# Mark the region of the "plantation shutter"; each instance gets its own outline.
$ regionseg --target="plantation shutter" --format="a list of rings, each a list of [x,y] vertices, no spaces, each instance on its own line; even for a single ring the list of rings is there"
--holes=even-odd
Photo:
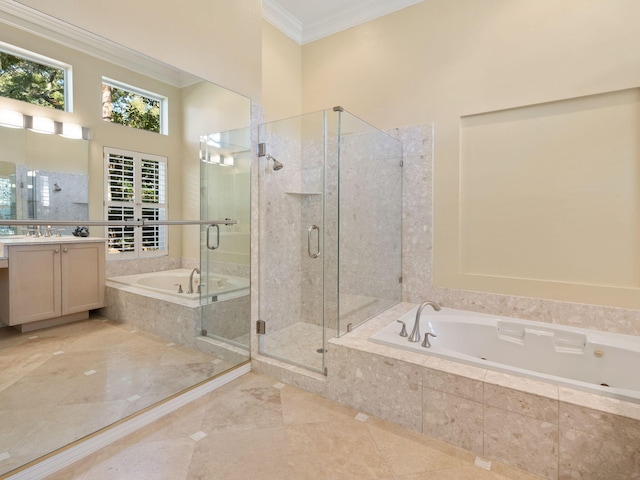
[[[157,156],[108,148],[104,149],[106,185],[106,197],[105,202],[106,218],[110,221],[126,221],[142,219],[149,220],[166,220],[166,158]],[[167,227],[154,225],[141,227],[123,226],[107,226],[108,249],[109,253],[127,257],[136,257],[166,255],[168,250],[167,241]]]

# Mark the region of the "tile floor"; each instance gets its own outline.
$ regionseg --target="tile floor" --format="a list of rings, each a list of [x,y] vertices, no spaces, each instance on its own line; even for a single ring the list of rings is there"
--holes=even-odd
[[[20,466],[45,454],[228,369],[232,365],[210,355],[171,343],[166,340],[136,330],[129,326],[95,319],[65,325],[22,334],[11,328],[0,328],[0,475]]]
[[[249,373],[105,448],[48,478],[47,480],[166,480],[223,480],[340,480],[533,480],[539,478],[494,462],[490,465],[470,452],[427,437],[374,417],[368,417],[354,410],[294,387],[281,384],[266,376]]]

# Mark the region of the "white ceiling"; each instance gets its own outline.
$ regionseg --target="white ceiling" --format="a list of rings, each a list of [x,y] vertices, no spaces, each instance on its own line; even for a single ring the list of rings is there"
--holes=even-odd
[[[307,43],[396,11],[417,3],[424,0],[263,0],[262,8],[264,18],[291,38],[301,44]]]

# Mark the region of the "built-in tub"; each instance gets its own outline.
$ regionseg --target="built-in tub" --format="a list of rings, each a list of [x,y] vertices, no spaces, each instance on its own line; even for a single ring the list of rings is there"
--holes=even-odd
[[[158,272],[112,277],[107,279],[107,284],[116,288],[124,287],[143,294],[159,295],[166,299],[173,299],[182,304],[192,304],[197,307],[201,302],[201,294],[197,293],[198,284],[202,283],[202,290],[207,296],[205,303],[230,299],[249,294],[249,279],[226,275],[216,274],[201,278],[196,272],[193,276],[193,288],[196,293],[188,293],[190,279],[192,270],[188,269],[176,269]]]
[[[603,395],[640,403],[640,376],[636,370],[640,364],[640,337],[570,327],[444,308],[436,312],[428,306],[422,311],[420,323],[421,342],[409,342],[407,337],[400,336],[402,325],[396,321],[383,328],[368,339],[372,342],[473,365],[483,368],[513,373]],[[417,307],[400,317],[410,334],[414,324]],[[427,331],[437,335],[430,338],[431,348],[422,347],[422,342]]]

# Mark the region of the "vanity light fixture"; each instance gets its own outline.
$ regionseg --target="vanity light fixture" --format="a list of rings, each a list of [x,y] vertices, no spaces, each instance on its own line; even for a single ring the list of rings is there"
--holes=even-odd
[[[91,135],[90,129],[77,124],[55,121],[49,118],[37,116],[25,115],[19,112],[8,109],[0,108],[0,126],[12,128],[24,128],[38,133],[51,134],[57,134],[65,138],[89,140]]]
[[[0,109],[0,126],[12,128],[24,128],[24,117],[22,113],[7,109]]]
[[[59,135],[66,138],[75,139],[84,139],[83,129],[81,125],[69,123],[64,122],[60,124],[60,128]]]
[[[233,166],[234,164],[234,157],[229,155],[230,156],[222,156],[220,157],[221,159],[219,163],[223,166]]]
[[[44,117],[36,116],[32,116],[24,115],[24,124],[25,128],[38,133],[49,134],[54,134],[56,129],[55,128],[55,123],[52,119]]]

